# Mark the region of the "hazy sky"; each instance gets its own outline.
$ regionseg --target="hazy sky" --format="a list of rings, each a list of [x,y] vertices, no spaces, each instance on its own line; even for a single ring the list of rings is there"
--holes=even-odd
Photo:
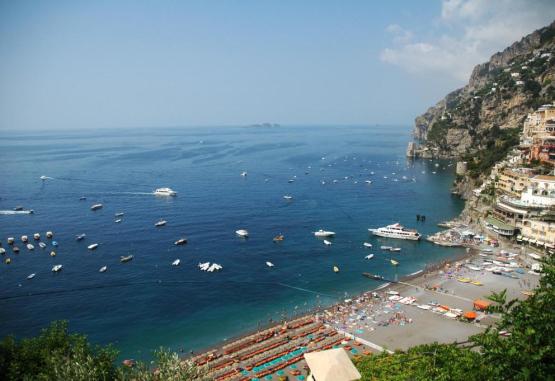
[[[286,124],[412,124],[413,118],[452,90],[466,83],[472,67],[515,40],[555,19],[555,1],[506,0],[382,1],[153,1],[0,1],[0,129],[66,129],[148,126],[238,125],[267,121]]]

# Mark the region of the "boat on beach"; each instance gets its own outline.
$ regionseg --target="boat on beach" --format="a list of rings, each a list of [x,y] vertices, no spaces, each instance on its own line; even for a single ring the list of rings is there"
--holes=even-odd
[[[422,237],[416,230],[412,229],[408,229],[404,227],[398,223],[379,228],[371,228],[367,230],[374,235],[386,238],[402,239],[407,240],[418,240]]]
[[[177,195],[177,192],[168,187],[162,187],[164,188],[159,188],[154,191],[153,194],[157,196],[168,196],[173,197]]]
[[[131,261],[134,257],[133,255],[130,255],[126,256],[120,256],[120,261],[121,263],[125,263]]]

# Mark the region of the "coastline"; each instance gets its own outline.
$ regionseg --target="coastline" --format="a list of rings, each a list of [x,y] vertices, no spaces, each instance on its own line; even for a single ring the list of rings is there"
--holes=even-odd
[[[404,282],[413,281],[420,283],[434,275],[447,265],[450,265],[472,258],[478,254],[478,249],[469,247],[469,251],[447,260],[443,260],[436,263],[428,264],[425,268],[404,276],[396,281],[388,280],[375,287],[369,288],[356,294],[351,298],[357,298],[373,292],[385,292],[389,290],[400,291],[408,287]],[[279,322],[274,321],[260,326],[256,329],[251,329],[232,337],[224,339],[213,345],[196,350],[193,354],[184,354],[182,358],[188,359],[220,349],[225,345],[238,341],[257,334],[268,329],[276,328],[284,324],[284,320]],[[327,310],[331,310],[344,304],[344,299],[324,307],[314,307],[307,311],[301,313],[288,315],[290,321],[311,317],[322,313]],[[370,282],[374,281],[369,279]]]

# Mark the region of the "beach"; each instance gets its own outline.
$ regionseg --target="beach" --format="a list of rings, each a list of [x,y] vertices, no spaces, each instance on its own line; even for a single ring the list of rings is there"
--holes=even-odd
[[[475,246],[463,257],[436,265],[416,275],[366,292],[325,309],[316,311],[289,322],[285,321],[263,331],[244,336],[193,358],[197,364],[207,366],[215,380],[243,380],[260,379],[269,375],[295,377],[301,381],[308,373],[301,353],[335,347],[342,347],[354,358],[384,351],[406,350],[413,346],[435,342],[444,343],[461,343],[492,325],[499,319],[498,315],[475,310],[474,301],[486,299],[493,292],[507,291],[507,300],[526,298],[526,294],[538,285],[539,275],[528,270],[534,261],[524,253],[515,255],[521,248],[507,243],[501,243],[500,247]],[[264,344],[256,343],[259,353],[255,365],[226,350],[242,343],[254,342],[269,332],[278,345],[270,341],[266,352]],[[518,276],[498,275],[486,270],[489,260],[510,253],[519,266]],[[282,356],[293,353],[287,360],[274,362],[275,351]],[[476,312],[476,319],[463,318],[467,312]],[[474,267],[481,263],[483,267],[479,270],[469,269],[467,265]],[[311,322],[298,327],[299,322]]]

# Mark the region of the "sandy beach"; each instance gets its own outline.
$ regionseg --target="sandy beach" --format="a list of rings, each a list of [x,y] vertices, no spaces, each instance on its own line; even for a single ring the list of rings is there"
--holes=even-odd
[[[503,243],[498,247],[472,246],[464,257],[435,265],[418,274],[387,286],[365,292],[358,296],[320,311],[315,311],[289,322],[283,322],[259,332],[248,334],[193,358],[197,364],[207,366],[215,380],[245,381],[274,375],[280,377],[288,376],[302,381],[308,372],[302,354],[308,351],[314,351],[335,347],[344,347],[352,357],[383,351],[405,350],[416,345],[435,342],[445,343],[464,342],[470,336],[482,331],[498,319],[496,315],[477,311],[477,319],[470,321],[461,316],[466,312],[474,310],[473,300],[484,299],[493,292],[499,292],[506,289],[508,299],[525,298],[526,292],[536,288],[540,275],[529,272],[533,260],[517,246]],[[509,255],[513,264],[518,262],[518,267],[501,275],[492,273],[490,266],[493,260]],[[256,351],[252,357],[247,353]]]

